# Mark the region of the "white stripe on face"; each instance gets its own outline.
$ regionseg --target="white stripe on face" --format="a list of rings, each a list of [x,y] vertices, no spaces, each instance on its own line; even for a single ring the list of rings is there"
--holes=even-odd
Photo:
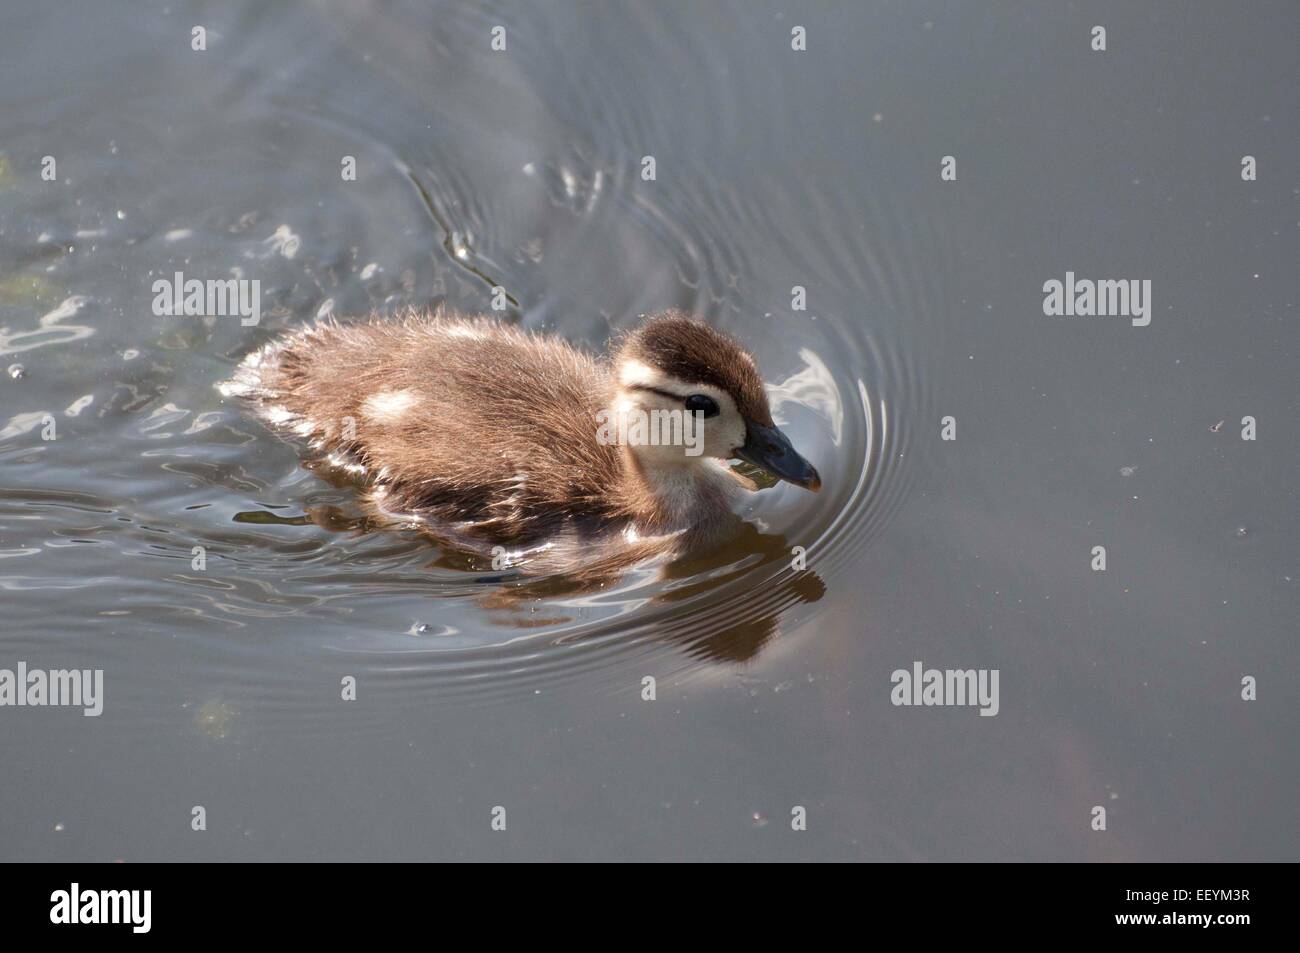
[[[684,381],[635,359],[625,359],[619,363],[618,373],[620,385],[626,390],[639,388],[665,392],[683,400],[688,396],[694,394],[704,394],[712,397],[722,410],[735,409],[735,402],[726,391],[705,383]]]

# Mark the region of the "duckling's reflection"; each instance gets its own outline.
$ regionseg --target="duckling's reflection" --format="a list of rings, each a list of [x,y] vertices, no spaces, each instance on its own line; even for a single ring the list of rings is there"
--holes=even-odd
[[[663,635],[692,657],[721,664],[751,661],[777,633],[781,615],[795,605],[817,602],[827,593],[825,583],[815,571],[789,569],[773,578],[770,567],[792,563],[792,545],[786,534],[766,532],[737,517],[725,542],[674,557],[657,541],[621,546],[563,571],[532,576],[516,571],[479,576],[478,581],[490,589],[476,600],[495,625],[525,629],[566,625],[574,620],[566,610],[576,598],[614,590],[633,574],[652,575],[660,584],[659,591],[645,601],[649,607],[674,605],[702,597],[746,576],[756,580],[748,597],[726,602],[702,611],[699,624],[690,616],[668,621],[662,628]],[[392,518],[376,510],[353,515],[331,505],[307,508],[307,521],[331,531],[361,535],[392,528]],[[484,574],[492,571],[490,557],[460,548],[455,541],[423,525],[421,534],[437,547],[437,554],[426,567]],[[318,471],[319,475],[345,482],[347,477]],[[538,611],[540,602],[554,611]],[[722,611],[728,614],[719,626]]]
[[[686,631],[672,636],[693,657],[716,662],[743,662],[752,659],[776,635],[781,614],[795,605],[819,601],[827,592],[825,582],[814,572],[803,568],[778,578],[774,587],[766,594],[760,611],[732,622],[716,632],[694,633]],[[789,564],[792,556],[790,540],[783,534],[762,532],[751,523],[739,521],[736,536],[714,551],[677,560],[666,568],[665,579],[696,579],[687,585],[671,589],[655,598],[666,603],[681,601],[777,563]]]

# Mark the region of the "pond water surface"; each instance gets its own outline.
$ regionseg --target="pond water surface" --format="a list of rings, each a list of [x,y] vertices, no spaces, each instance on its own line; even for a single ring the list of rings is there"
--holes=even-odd
[[[1106,4],[746,3],[173,3],[7,4],[0,12],[0,368],[0,569],[0,665],[104,670],[104,711],[0,708],[0,859],[1294,859],[1297,851],[1297,357],[1297,11],[1294,5]],[[552,579],[526,592],[411,533],[373,531],[359,518],[354,488],[327,479],[215,389],[249,350],[316,317],[437,304],[488,312],[497,285],[511,301],[498,318],[597,349],[643,314],[679,306],[735,334],[754,352],[771,386],[776,417],[824,477],[818,496],[782,484],[752,498],[749,530],[719,554],[589,593]],[[1045,316],[1042,285],[1066,275],[1151,279],[1151,319]],[[924,666],[999,671],[999,712],[892,705],[892,672]],[[152,284],[175,275],[260,279],[262,318],[156,316]],[[1107,52],[1088,49],[1094,23],[1109,28]],[[1240,180],[1244,154],[1258,157],[1258,180]],[[807,51],[791,50],[792,27],[807,28]]]

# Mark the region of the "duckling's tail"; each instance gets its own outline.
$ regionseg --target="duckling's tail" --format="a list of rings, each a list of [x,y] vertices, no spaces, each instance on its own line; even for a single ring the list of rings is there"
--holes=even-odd
[[[223,396],[253,401],[268,401],[279,397],[278,392],[268,385],[268,381],[276,376],[280,357],[285,347],[284,340],[274,340],[245,356],[230,378],[214,385]]]

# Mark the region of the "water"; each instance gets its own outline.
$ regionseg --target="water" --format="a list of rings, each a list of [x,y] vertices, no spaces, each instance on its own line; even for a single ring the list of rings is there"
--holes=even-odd
[[[105,712],[3,708],[0,855],[6,859],[828,858],[845,859],[1294,859],[1296,852],[1296,415],[1295,8],[1279,2],[1250,16],[1177,4],[1045,10],[1011,4],[958,11],[943,3],[780,5],[100,3],[0,11],[0,637],[0,667],[103,668]],[[435,303],[486,311],[495,285],[511,296],[505,319],[595,348],[644,313],[676,306],[704,315],[751,346],[771,384],[777,417],[825,479],[817,497],[784,485],[754,498],[749,531],[718,556],[587,593],[553,580],[522,591],[411,534],[370,531],[348,486],[330,482],[213,389],[249,350],[312,317]],[[262,322],[154,316],[152,281],[174,275],[261,279]],[[1153,320],[1044,317],[1042,285],[1065,275],[1152,279]],[[1000,671],[1000,713],[891,705],[891,672],[924,665]],[[1087,49],[1093,23],[1109,26],[1108,52]],[[1241,155],[1258,156],[1259,181],[1240,181]],[[808,51],[790,51],[791,26],[808,27]],[[957,158],[957,181],[939,181],[941,156]],[[1094,805],[1107,808],[1107,831],[1089,830]],[[193,25],[207,28],[207,51],[190,50]],[[1240,699],[1244,675],[1258,679],[1258,700]],[[1245,415],[1258,418],[1258,440],[1240,439]],[[191,831],[193,806],[206,808],[207,831]]]

